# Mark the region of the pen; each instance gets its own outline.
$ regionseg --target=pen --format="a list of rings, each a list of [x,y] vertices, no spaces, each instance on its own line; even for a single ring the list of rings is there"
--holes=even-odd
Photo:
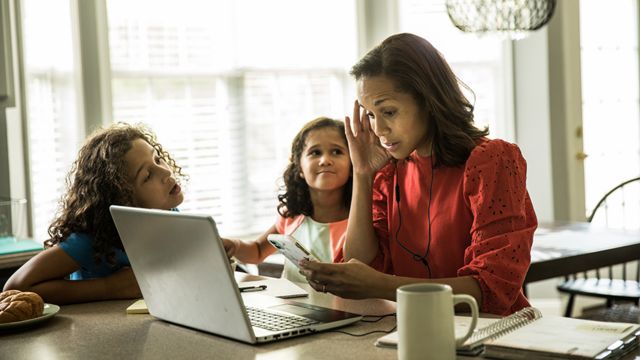
[[[267,286],[268,285],[258,285],[260,286],[255,286],[239,287],[240,292],[250,292],[261,291],[266,290]]]

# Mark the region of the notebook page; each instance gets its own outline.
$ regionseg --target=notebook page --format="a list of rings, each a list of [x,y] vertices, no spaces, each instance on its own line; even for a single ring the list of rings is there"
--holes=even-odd
[[[144,299],[139,299],[141,300],[138,300],[132,304],[126,309],[126,313],[129,314],[148,314],[149,312],[145,302]]]
[[[495,346],[548,353],[563,354],[576,356],[593,357],[600,353],[612,344],[632,333],[637,325],[625,323],[610,323],[577,319],[560,317],[544,317],[503,336],[485,343],[487,347]]]

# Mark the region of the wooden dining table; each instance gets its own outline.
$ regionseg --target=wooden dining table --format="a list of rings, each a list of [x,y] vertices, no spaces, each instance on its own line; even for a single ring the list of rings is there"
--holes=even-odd
[[[259,360],[302,359],[397,359],[398,355],[396,349],[375,346],[375,340],[396,328],[395,302],[379,299],[352,300],[314,291],[307,283],[297,283],[308,292],[308,297],[294,299],[302,302],[361,314],[365,316],[364,321],[338,329],[261,345],[248,344],[160,320],[148,314],[127,314],[126,309],[134,300],[105,301],[61,306],[59,312],[45,321],[21,327],[0,327],[0,359],[79,359],[236,359]],[[236,278],[240,281],[263,279],[251,275],[236,273]],[[640,349],[634,349],[622,359],[631,360],[640,355]],[[458,355],[456,359],[483,359],[482,355],[474,357]]]
[[[611,229],[585,222],[555,222],[553,223],[541,223],[535,233],[531,254],[531,264],[525,279],[525,284],[599,268],[640,260],[640,230],[621,230]]]

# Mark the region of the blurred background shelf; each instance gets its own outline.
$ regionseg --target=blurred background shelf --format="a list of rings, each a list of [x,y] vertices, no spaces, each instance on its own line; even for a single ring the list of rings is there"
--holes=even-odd
[[[16,267],[23,264],[39,252],[43,250],[43,244],[29,239],[17,239],[14,237],[0,237],[0,270],[9,267]]]
[[[27,201],[24,199],[16,199],[0,197],[0,289],[14,271],[38,253],[43,250],[43,243],[32,240],[27,236],[26,207]]]

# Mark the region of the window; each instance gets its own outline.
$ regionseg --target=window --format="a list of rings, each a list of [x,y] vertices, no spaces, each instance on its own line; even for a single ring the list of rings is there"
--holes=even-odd
[[[353,96],[352,81],[346,72],[356,59],[355,5],[352,1],[333,0],[320,2],[240,0],[211,2],[184,1],[177,7],[173,1],[143,1],[109,0],[108,4],[109,38],[111,55],[113,111],[115,121],[148,123],[156,132],[160,140],[175,156],[190,178],[181,210],[212,214],[224,235],[239,235],[262,232],[274,223],[276,212],[278,183],[288,159],[291,140],[304,123],[318,116],[341,118],[347,113]]]
[[[107,13],[98,16],[106,18],[110,52],[112,104],[113,121],[148,123],[190,177],[182,211],[213,214],[222,233],[230,237],[264,232],[275,220],[279,180],[288,160],[291,140],[304,123],[319,116],[342,118],[351,112],[356,85],[347,72],[358,58],[356,0],[301,1],[297,0],[256,0],[184,1],[106,0]],[[85,135],[83,115],[76,57],[80,47],[75,32],[78,14],[73,8],[76,0],[22,0],[23,33],[32,197],[35,237],[43,239],[64,188],[64,177]],[[509,43],[493,39],[476,40],[474,36],[462,34],[449,23],[443,2],[399,0],[400,30],[414,32],[429,39],[445,55],[459,77],[475,91],[476,120],[479,125],[489,125],[493,136],[512,139],[509,110],[509,65],[501,55]]]
[[[466,34],[455,28],[448,17],[444,0],[431,1],[413,0],[399,0],[400,31],[417,34],[425,38],[442,53],[458,78],[473,90],[473,94],[462,88],[470,102],[475,106],[474,112],[476,125],[480,127],[489,126],[490,136],[514,141],[512,110],[510,106],[513,102],[512,98],[510,80],[511,65],[506,54],[510,48],[509,41],[490,36],[480,37],[474,34]]]
[[[591,212],[597,202],[607,191],[625,180],[638,176],[640,172],[640,131],[638,37],[637,1],[626,0],[617,2],[615,6],[603,1],[580,1],[580,27],[581,47],[583,140],[584,152],[589,155],[585,160],[585,196],[587,215]],[[635,218],[640,220],[640,213],[636,212]]]
[[[24,0],[21,4],[23,41],[24,45],[24,68],[29,145],[29,154],[34,235],[36,239],[43,240],[48,238],[47,232],[48,226],[53,219],[60,197],[64,190],[64,178],[77,150],[80,127],[76,87],[77,71],[75,63],[71,19],[71,6],[69,0]]]

